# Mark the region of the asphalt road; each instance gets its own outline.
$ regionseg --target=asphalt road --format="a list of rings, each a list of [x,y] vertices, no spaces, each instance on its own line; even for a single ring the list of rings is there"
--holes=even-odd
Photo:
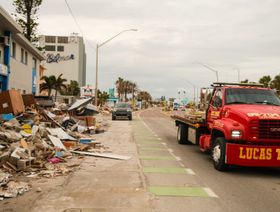
[[[141,119],[162,141],[166,143],[167,147],[172,150],[173,154],[180,159],[182,164],[193,171],[197,179],[205,186],[209,187],[217,196],[214,203],[219,205],[222,211],[280,211],[280,169],[260,168],[232,167],[228,172],[220,172],[215,170],[209,155],[201,152],[197,146],[193,145],[178,145],[176,139],[176,128],[173,120],[161,112],[160,109],[150,109],[141,112],[139,115]],[[208,210],[207,201],[205,205],[205,210]],[[200,200],[201,204],[203,204],[203,200]]]

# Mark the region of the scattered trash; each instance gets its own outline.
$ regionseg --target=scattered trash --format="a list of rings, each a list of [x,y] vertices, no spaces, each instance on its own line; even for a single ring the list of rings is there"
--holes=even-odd
[[[94,134],[104,132],[107,125],[103,120],[102,116],[110,114],[111,110],[109,107],[105,107],[99,108],[91,104],[92,99],[81,99],[76,101],[70,107],[65,104],[60,104],[54,103],[51,99],[44,97],[33,97],[33,95],[20,95],[19,91],[13,90],[0,93],[0,193],[0,200],[16,197],[30,190],[31,186],[27,183],[16,180],[20,176],[35,179],[44,177],[49,178],[69,174],[74,168],[80,165],[72,161],[72,157],[81,158],[81,155],[116,159],[121,160],[127,160],[131,158],[127,156],[116,155],[108,153],[108,147],[105,147],[93,137]],[[36,192],[42,192],[42,188],[37,187]]]

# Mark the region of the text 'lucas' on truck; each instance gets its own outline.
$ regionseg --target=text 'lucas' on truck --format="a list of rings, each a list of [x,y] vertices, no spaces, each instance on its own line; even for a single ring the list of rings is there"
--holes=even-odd
[[[249,166],[260,167],[280,167],[280,99],[274,90],[262,87],[260,84],[246,84],[224,83],[213,83],[212,88],[212,94],[206,108],[205,118],[197,119],[192,119],[192,116],[185,114],[177,114],[172,116],[178,128],[177,135],[178,143],[183,144],[191,143],[199,145],[202,152],[210,152],[213,160],[214,166],[217,170],[222,171],[227,169],[229,165]]]

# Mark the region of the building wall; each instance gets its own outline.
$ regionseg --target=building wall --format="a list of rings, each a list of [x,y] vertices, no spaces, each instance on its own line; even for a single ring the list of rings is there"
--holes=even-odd
[[[85,60],[85,49],[84,45],[83,38],[78,36],[74,34],[67,37],[68,39],[68,43],[59,43],[59,38],[64,36],[50,36],[55,37],[54,41],[48,43],[48,36],[41,36],[40,41],[40,46],[45,47],[45,54],[47,59],[44,65],[47,70],[43,73],[48,76],[53,75],[58,76],[63,73],[62,78],[67,79],[67,83],[70,83],[70,80],[74,80],[78,82],[80,86],[85,84],[86,65]],[[58,51],[58,45],[64,49],[63,51]],[[49,46],[55,48],[51,51],[49,50]]]
[[[20,90],[24,93],[35,93],[35,90],[38,94],[38,79],[33,76],[38,76],[39,66],[41,60],[45,60],[43,54],[25,38],[23,34],[22,35],[23,30],[10,15],[6,10],[0,6],[0,36],[1,40],[0,45],[0,92],[10,89],[15,89]],[[33,58],[36,58],[36,66],[33,60]],[[23,56],[21,56],[21,48],[23,52]]]
[[[15,57],[12,53],[13,51],[11,47],[11,51],[10,72],[9,87],[10,89],[14,89],[21,90],[22,93],[32,93],[32,85],[35,80],[36,90],[36,94],[40,93],[38,92],[39,88],[38,86],[39,80],[39,66],[40,62],[37,58],[36,61],[36,65],[35,69],[36,73],[36,77],[34,80],[33,76],[32,78],[34,65],[33,58],[34,58],[32,54],[24,48],[14,40],[12,40],[16,45]],[[23,60],[22,62],[21,49],[23,49]],[[25,57],[27,53],[27,62],[25,58]]]

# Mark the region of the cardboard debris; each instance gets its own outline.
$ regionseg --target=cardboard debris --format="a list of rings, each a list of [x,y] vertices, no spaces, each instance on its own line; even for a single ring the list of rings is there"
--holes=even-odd
[[[78,100],[72,105],[71,106],[68,110],[69,111],[71,111],[85,105],[89,104],[92,100],[92,98],[88,98],[90,99],[82,99]]]
[[[59,147],[61,149],[66,150],[65,146],[63,144],[60,139],[51,135],[48,135],[49,138],[55,147]]]
[[[21,146],[25,149],[28,149],[28,145],[26,141],[23,139],[21,139],[20,142]]]
[[[69,135],[64,131],[60,128],[47,128],[47,131],[52,135],[57,137],[62,140],[78,140]]]
[[[21,113],[25,111],[24,103],[22,97],[19,90],[8,90],[8,91],[0,92],[0,114],[6,114],[10,113],[17,114]]]
[[[18,177],[24,176],[28,178],[55,177],[70,173],[73,169],[81,163],[70,162],[74,159],[80,158],[80,155],[86,155],[123,160],[127,160],[131,157],[111,154],[108,153],[108,147],[104,147],[101,143],[93,138],[92,134],[99,132],[106,124],[102,118],[102,113],[97,114],[99,108],[89,104],[92,100],[88,99],[77,100],[67,111],[68,105],[56,104],[57,108],[53,108],[43,109],[38,106],[38,102],[34,104],[32,95],[25,96],[25,106],[19,102],[22,102],[22,97],[12,91],[5,94],[0,93],[0,107],[8,110],[0,110],[0,200],[15,197],[29,190],[30,186],[25,182],[13,181]],[[66,131],[62,124],[65,119],[73,119],[75,121]],[[79,109],[83,113],[83,108],[86,110],[83,116],[75,116],[75,111]],[[70,116],[72,111],[74,116]],[[93,115],[88,115],[94,112]]]

